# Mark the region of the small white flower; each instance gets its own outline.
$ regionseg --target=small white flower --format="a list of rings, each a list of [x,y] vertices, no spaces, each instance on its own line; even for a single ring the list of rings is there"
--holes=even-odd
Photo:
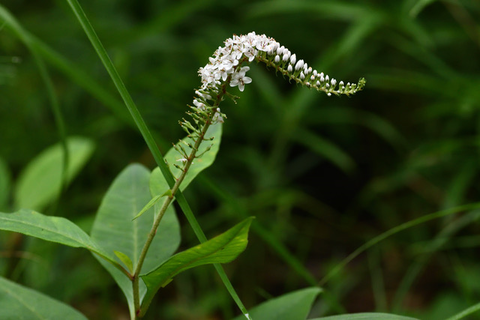
[[[296,71],[302,69],[304,66],[304,61],[302,60],[300,60],[296,63],[295,68]]]
[[[193,104],[197,107],[201,109],[204,109],[205,105],[205,104],[200,102],[196,99],[194,99],[193,102]]]
[[[246,76],[249,67],[240,67],[239,64],[245,62],[251,62],[254,60],[272,65],[284,74],[290,73],[290,77],[306,85],[305,79],[308,79],[309,85],[324,91],[326,86],[335,88],[337,83],[335,79],[330,80],[329,76],[318,72],[310,67],[301,59],[297,61],[296,55],[273,39],[264,35],[258,35],[254,32],[251,32],[246,35],[234,36],[224,41],[224,46],[216,49],[213,56],[209,58],[208,64],[199,69],[198,73],[201,78],[201,88],[196,92],[199,99],[194,101],[194,105],[198,107],[207,108],[210,103],[209,100],[213,102],[212,96],[216,96],[220,94],[219,89],[229,78],[231,87],[238,86],[239,90],[243,91],[246,84],[252,83],[252,79]],[[349,84],[346,89],[350,90]]]
[[[233,87],[238,86],[239,90],[243,93],[244,89],[245,84],[248,84],[252,82],[252,79],[249,77],[245,76],[245,73],[243,72],[238,72],[240,73],[236,73],[230,82],[230,86]]]
[[[291,65],[295,65],[296,61],[296,54],[292,54],[294,55],[291,55],[290,59],[290,63]]]

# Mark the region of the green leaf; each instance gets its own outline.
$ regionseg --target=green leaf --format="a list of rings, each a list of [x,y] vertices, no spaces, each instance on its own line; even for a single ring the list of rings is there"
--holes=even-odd
[[[312,287],[292,292],[267,301],[251,309],[250,310],[250,315],[252,319],[257,320],[267,319],[284,320],[305,320],[309,313],[313,302],[317,296],[322,290],[316,287]],[[237,317],[233,320],[244,320],[243,314],[242,316]]]
[[[130,272],[131,273],[133,273],[133,264],[129,257],[123,253],[119,251],[114,251],[114,253],[120,260],[126,266]]]
[[[60,143],[46,149],[40,154],[24,169],[19,178],[15,191],[15,208],[26,208],[36,210],[41,210],[58,196],[61,190],[63,181],[62,174],[63,152]],[[94,143],[89,139],[81,137],[72,137],[67,139],[67,143],[70,154],[66,181],[71,182],[90,157],[94,148]]]
[[[222,123],[217,124],[213,125],[212,124],[205,135],[206,139],[214,137],[213,141],[204,141],[200,146],[197,154],[201,154],[207,150],[211,145],[211,149],[202,156],[194,160],[181,185],[180,190],[184,190],[199,173],[210,166],[214,161],[218,152],[221,140],[222,132]],[[152,172],[150,183],[150,188],[153,195],[157,195],[164,194],[169,188],[169,187],[158,167]],[[182,173],[179,169],[173,166],[182,156],[172,147],[165,156],[165,160],[169,165],[170,169],[175,177],[177,177]],[[183,143],[182,145],[186,152],[190,153],[191,149]]]
[[[312,319],[310,320],[419,320],[414,318],[384,313],[358,313],[356,314],[349,314],[332,316]]]
[[[0,212],[0,230],[17,232],[44,240],[54,242],[73,247],[78,247],[87,249],[101,256],[114,264],[118,265],[109,254],[95,242],[80,228],[70,220],[60,217],[47,216],[32,210],[22,209],[13,213],[6,213]]]
[[[134,220],[138,218],[156,204],[162,197],[167,196],[169,191],[171,196],[171,192],[169,188],[164,194],[153,197],[144,207],[132,220]]]
[[[32,320],[39,319],[43,320],[50,319],[75,320],[87,320],[87,318],[79,312],[71,307],[63,303],[53,299],[43,294],[10,281],[4,278],[0,277],[0,319],[5,320],[10,320],[27,319]]]
[[[223,263],[228,263],[235,259],[239,254],[245,250],[248,240],[248,233],[253,217],[250,217],[220,235],[192,248],[177,254],[172,257],[156,269],[149,273],[141,276],[147,287],[147,293],[142,302],[142,310],[146,310],[157,291],[162,287],[166,286],[172,279],[176,275],[191,268],[206,264]]]
[[[10,192],[11,176],[11,175],[6,162],[1,158],[0,159],[0,210],[6,210],[8,202],[8,197]]]
[[[125,168],[116,178],[105,195],[98,212],[91,232],[92,238],[108,252],[121,251],[133,262],[133,269],[135,269],[140,254],[149,232],[153,224],[153,213],[144,215],[132,221],[137,214],[152,198],[149,191],[150,170],[138,164],[132,164]],[[180,241],[180,227],[174,209],[170,206],[164,216],[144,262],[143,269],[146,273],[156,268],[171,256],[178,248]],[[126,296],[130,309],[130,313],[134,312],[132,282],[118,270],[103,261],[99,260],[116,281]],[[144,284],[140,281],[140,295],[142,296],[146,291]]]

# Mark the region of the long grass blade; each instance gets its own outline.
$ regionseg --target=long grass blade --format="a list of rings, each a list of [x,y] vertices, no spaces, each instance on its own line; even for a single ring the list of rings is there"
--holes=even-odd
[[[66,129],[57,96],[55,92],[54,86],[45,64],[31,38],[29,34],[4,7],[0,5],[0,18],[4,20],[6,28],[10,29],[25,45],[28,48],[32,55],[40,73],[41,78],[45,85],[47,94],[58,131],[60,141],[63,151],[62,176],[63,181],[61,190],[65,189],[66,185],[69,157],[70,157],[66,139]]]
[[[117,89],[149,148],[153,155],[156,162],[170,187],[174,185],[174,179],[167,165],[163,160],[163,156],[157,146],[155,141],[135,104],[101,42],[80,5],[77,0],[67,0],[70,6],[88,37],[115,85]],[[178,190],[176,196],[178,202],[197,237],[201,243],[206,242],[207,239],[181,191]],[[248,312],[241,301],[238,295],[234,289],[221,265],[215,263],[215,267],[228,291],[244,315],[248,318]]]
[[[436,212],[407,222],[397,226],[383,233],[367,242],[352,253],[347,257],[340,263],[319,282],[319,285],[322,286],[326,284],[329,280],[341,270],[349,263],[359,255],[380,242],[393,235],[402,231],[426,222],[443,217],[457,213],[476,209],[480,208],[480,201],[475,203],[469,204]]]

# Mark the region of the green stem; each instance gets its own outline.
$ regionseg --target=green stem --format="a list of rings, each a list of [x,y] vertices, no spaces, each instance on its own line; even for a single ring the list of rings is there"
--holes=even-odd
[[[163,156],[157,146],[155,141],[121,79],[113,64],[80,5],[77,0],[66,0],[69,4],[88,37],[115,85],[125,104],[141,133],[145,141],[162,173],[170,188],[173,189],[175,184],[175,180],[163,158]],[[206,237],[202,230],[181,190],[177,188],[176,195],[176,199],[198,239],[202,243],[207,241]],[[248,312],[235,291],[221,265],[215,263],[215,267],[225,286],[241,311],[248,319]],[[138,287],[138,279],[136,284]]]
[[[159,225],[168,207],[175,197],[176,194],[179,190],[180,186],[184,179],[194,159],[207,131],[211,124],[211,120],[215,113],[215,108],[209,113],[208,119],[195,143],[189,156],[188,157],[182,172],[176,181],[171,191],[171,193],[165,200],[156,218],[142,250],[133,276],[133,286],[134,302],[136,313],[141,318],[147,311],[140,308],[139,293],[139,286],[138,284],[142,267],[150,246],[154,238]]]

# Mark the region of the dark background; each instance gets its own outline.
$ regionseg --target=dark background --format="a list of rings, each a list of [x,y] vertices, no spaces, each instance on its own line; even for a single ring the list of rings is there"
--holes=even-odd
[[[421,1],[405,0],[351,1],[141,0],[80,1],[163,152],[184,135],[177,121],[182,118],[200,82],[197,71],[225,38],[254,31],[271,36],[320,71],[347,83],[366,77],[366,90],[351,97],[331,97],[291,84],[260,65],[252,65],[248,75],[253,79],[242,94],[235,87],[231,92],[240,96],[237,106],[226,100],[221,107],[227,115],[221,147],[215,164],[193,182],[185,194],[209,238],[240,221],[246,215],[257,216],[255,223],[270,231],[319,281],[349,254],[371,238],[405,222],[444,209],[478,201],[480,77],[480,3],[476,1]],[[385,240],[357,258],[323,286],[328,294],[321,295],[314,307],[311,317],[345,312],[387,311],[429,319],[446,318],[477,302],[480,298],[478,212],[472,211],[418,225]],[[94,79],[113,99],[110,103],[79,85],[66,73],[47,61],[69,134],[91,137],[97,145],[94,155],[60,200],[59,207],[46,209],[46,213],[68,217],[88,230],[104,193],[117,174],[129,163],[140,162],[153,170],[155,163],[137,129],[132,125],[105,70],[65,1],[2,0],[1,4],[15,16],[24,28]],[[43,82],[30,52],[10,30],[0,29],[0,156],[8,165],[13,181],[34,156],[60,139]],[[55,246],[46,248],[38,264],[47,263],[42,279],[28,277],[28,270],[15,273],[17,281],[75,306],[91,319],[125,319],[128,313],[123,296],[99,264],[85,251]],[[159,293],[146,319],[226,319],[239,313],[211,267],[206,266],[184,273]],[[284,261],[259,233],[252,230],[248,249],[234,262],[224,266],[247,307],[310,284]],[[182,226],[182,249],[197,244],[191,228],[178,210]],[[410,276],[413,284],[401,291]]]

